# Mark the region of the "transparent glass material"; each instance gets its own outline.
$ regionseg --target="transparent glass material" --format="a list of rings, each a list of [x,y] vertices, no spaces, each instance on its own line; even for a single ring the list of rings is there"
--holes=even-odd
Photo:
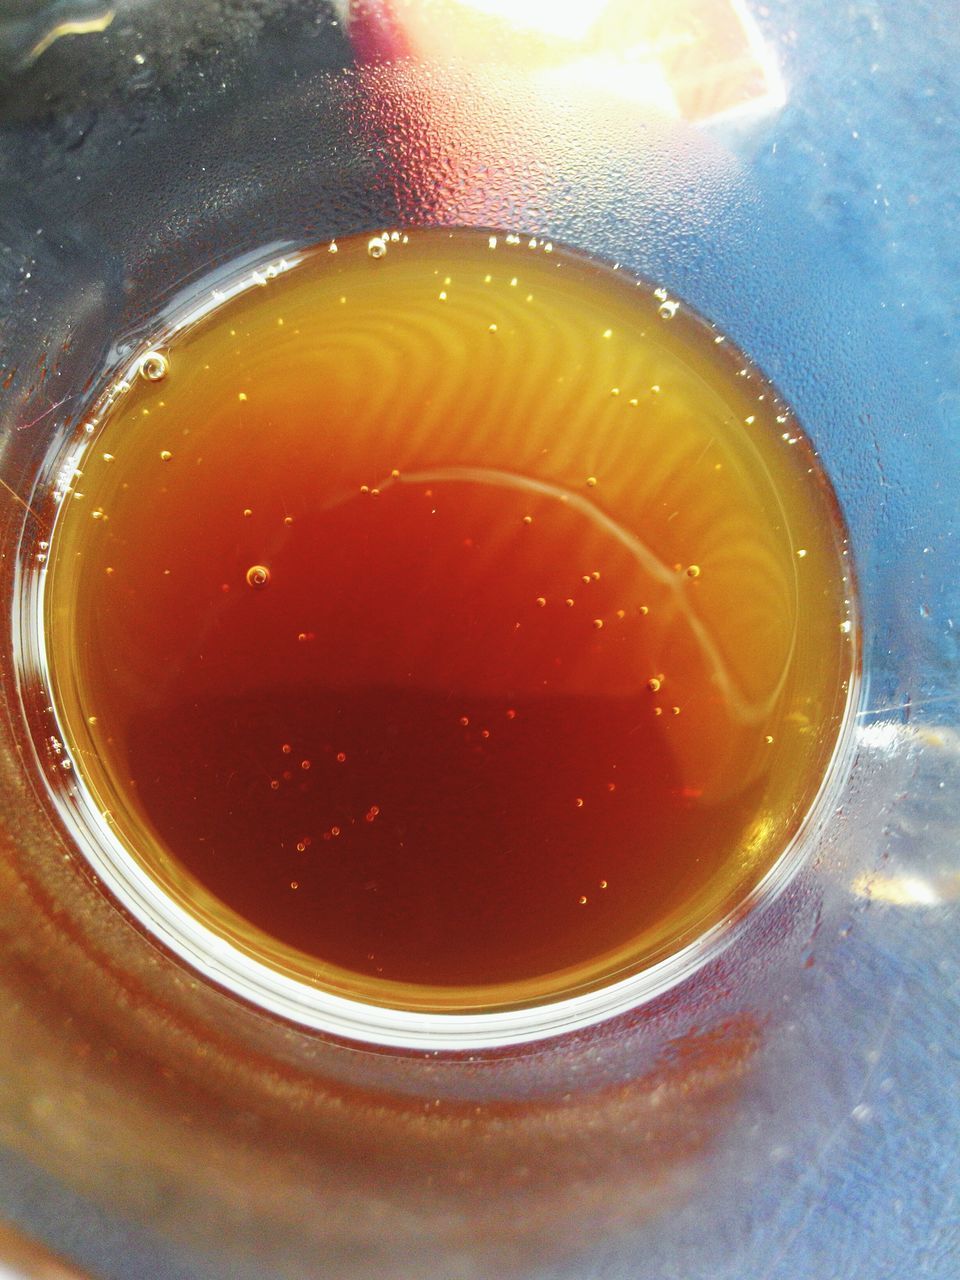
[[[723,1278],[956,1276],[960,1258],[954,1191],[960,1171],[957,917],[960,898],[956,529],[960,520],[960,161],[956,15],[930,4],[723,3],[543,5],[532,0],[389,0],[337,9],[293,1],[76,4],[0,7],[0,316],[0,532],[4,613],[0,666],[0,1209],[17,1227],[104,1277],[324,1277]],[[37,761],[20,713],[15,664],[22,548],[40,555],[30,495],[99,371],[144,338],[160,306],[208,272],[243,255],[391,225],[498,225],[580,246],[664,284],[728,333],[777,385],[799,415],[833,481],[848,525],[862,593],[864,680],[852,767],[790,884],[742,918],[722,951],[636,1010],[535,1043],[455,1052],[362,1046],[263,1013],[204,979],[150,939],[100,888],[58,824],[41,779],[58,754]]]

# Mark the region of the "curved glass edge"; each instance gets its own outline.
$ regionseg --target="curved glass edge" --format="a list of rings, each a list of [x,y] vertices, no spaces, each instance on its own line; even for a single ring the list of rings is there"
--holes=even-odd
[[[22,541],[14,573],[13,648],[21,709],[28,724],[40,789],[92,870],[120,906],[156,940],[205,979],[263,1011],[292,1023],[368,1046],[454,1052],[512,1046],[560,1037],[631,1012],[685,982],[736,941],[748,919],[771,904],[793,880],[847,781],[855,745],[855,729],[866,688],[862,676],[861,629],[854,566],[845,558],[844,571],[852,586],[848,608],[853,659],[846,700],[832,754],[815,797],[794,834],[767,872],[726,916],[674,953],[636,973],[590,990],[527,1007],[472,1013],[409,1011],[348,999],[288,976],[255,959],[199,921],[164,892],[122,844],[95,803],[62,735],[55,740],[59,767],[56,786],[41,758],[26,689],[29,678],[41,680],[47,712],[61,729],[50,687],[43,610],[43,572],[27,564]],[[279,242],[223,266],[208,281],[210,288],[199,301],[194,287],[171,299],[157,314],[150,334],[170,339],[230,299],[295,267],[309,249],[291,243]],[[130,384],[148,347],[141,349],[114,347],[112,369],[87,402],[96,410],[81,429],[93,434],[97,417]],[[73,451],[60,440],[51,453],[38,483],[48,482],[73,466]],[[831,485],[828,489],[838,534],[845,534],[845,525]],[[573,247],[571,253],[607,266],[604,261]]]

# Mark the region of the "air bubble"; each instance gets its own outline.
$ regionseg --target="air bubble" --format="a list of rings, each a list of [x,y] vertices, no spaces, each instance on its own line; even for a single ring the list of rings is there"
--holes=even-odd
[[[167,357],[158,351],[149,351],[142,357],[139,366],[139,375],[147,381],[156,382],[165,378],[169,370],[169,363]]]
[[[172,455],[171,451],[167,450],[162,450],[160,453],[160,460],[166,462],[172,459]]]
[[[259,564],[255,564],[249,567],[245,575],[247,584],[255,589],[263,589],[269,584],[270,578],[270,571],[266,566]]]
[[[673,300],[668,300],[662,302],[658,308],[658,314],[662,320],[670,320],[675,316],[679,307],[679,303]]]
[[[387,254],[387,242],[382,236],[373,237],[368,241],[367,248],[368,255],[374,259],[381,259]]]

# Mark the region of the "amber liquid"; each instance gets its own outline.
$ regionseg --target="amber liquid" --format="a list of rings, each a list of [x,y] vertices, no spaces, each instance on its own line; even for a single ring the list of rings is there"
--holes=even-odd
[[[161,350],[102,402],[57,518],[44,597],[47,649],[58,715],[78,772],[117,836],[175,900],[250,954],[337,993],[402,1007],[470,1010],[553,998],[639,969],[677,950],[742,902],[784,850],[814,798],[838,738],[854,662],[836,511],[807,443],[771,387],[714,330],[641,281],[553,246],[483,233],[434,231],[324,246],[219,303],[154,344]]]

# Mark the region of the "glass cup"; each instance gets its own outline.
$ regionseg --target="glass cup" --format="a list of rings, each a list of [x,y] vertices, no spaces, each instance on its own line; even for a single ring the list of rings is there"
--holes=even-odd
[[[948,134],[960,111],[954,73],[960,33],[935,7],[870,3],[843,12],[818,0],[747,9],[731,0],[660,6],[605,0],[568,6],[525,0],[446,0],[325,7],[288,0],[231,4],[22,4],[0,15],[3,107],[0,460],[4,610],[0,794],[0,1203],[13,1223],[99,1276],[579,1277],[867,1276],[957,1272],[950,1197],[960,1162],[955,1102],[957,953],[958,593],[951,552],[959,517],[960,350],[955,327],[959,163]],[[636,1007],[532,1041],[469,1048],[387,1047],[309,1029],[238,999],[155,943],[103,888],[59,826],[43,780],[58,753],[36,754],[20,708],[24,553],[43,554],[30,497],[100,370],[147,336],[162,309],[214,268],[267,250],[396,225],[499,226],[580,246],[665,285],[726,332],[777,384],[812,438],[840,499],[860,580],[864,677],[850,772],[836,778],[830,812],[807,832],[796,875],[731,921],[723,943]]]

